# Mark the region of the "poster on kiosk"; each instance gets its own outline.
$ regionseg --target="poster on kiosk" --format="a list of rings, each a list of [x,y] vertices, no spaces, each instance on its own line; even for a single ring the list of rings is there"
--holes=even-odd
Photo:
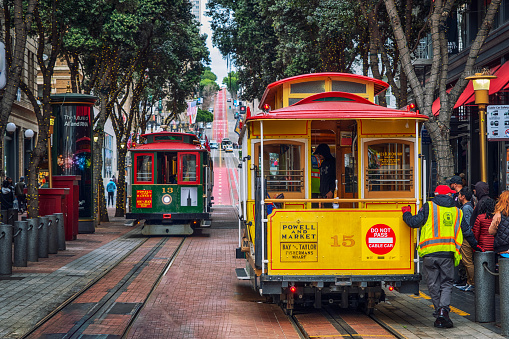
[[[509,140],[509,105],[489,105],[486,110],[487,116],[487,139],[490,141],[498,141]]]

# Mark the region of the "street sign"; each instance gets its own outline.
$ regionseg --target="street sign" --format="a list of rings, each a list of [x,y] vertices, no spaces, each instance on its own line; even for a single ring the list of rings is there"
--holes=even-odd
[[[487,124],[487,137],[488,141],[501,141],[509,139],[509,105],[489,105],[486,110]]]

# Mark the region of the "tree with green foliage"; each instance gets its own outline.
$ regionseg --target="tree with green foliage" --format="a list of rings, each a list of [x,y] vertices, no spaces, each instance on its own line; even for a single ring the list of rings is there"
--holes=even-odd
[[[208,122],[212,122],[214,119],[214,117],[212,113],[201,109],[198,109],[197,113],[196,122],[203,122],[207,123]]]
[[[282,78],[310,72],[349,72],[354,64],[361,61],[358,57],[364,45],[360,42],[365,39],[367,27],[356,2],[343,2],[331,0],[291,1],[278,0],[274,1],[262,0],[210,0],[208,4],[209,14],[212,18],[213,42],[224,56],[231,59],[238,70],[238,85],[243,88],[243,98],[250,100],[261,97],[268,84]]]
[[[400,55],[400,65],[408,79],[409,85],[421,113],[426,115],[430,118],[425,124],[427,130],[430,134],[437,164],[437,178],[440,183],[445,183],[446,178],[454,175],[454,159],[450,142],[450,122],[453,108],[460,95],[466,87],[468,82],[465,77],[471,74],[477,58],[490,30],[501,0],[493,0],[485,7],[485,14],[475,39],[472,43],[463,72],[450,92],[447,92],[449,62],[448,43],[445,29],[448,16],[456,9],[454,0],[445,1],[441,0],[433,1],[429,14],[426,18],[428,32],[430,33],[433,51],[432,63],[429,78],[423,85],[417,76],[415,68],[412,62],[410,50],[412,46],[409,44],[401,16],[394,0],[384,0]],[[432,104],[438,91],[440,99],[440,114],[436,117],[432,112]]]
[[[96,122],[95,129],[98,134],[97,149],[101,149],[104,125],[107,118],[111,118],[117,139],[118,169],[122,172],[125,167],[126,148],[122,148],[130,135],[145,131],[146,124],[150,116],[149,109],[163,98],[167,104],[167,109],[172,117],[186,109],[186,97],[194,91],[199,82],[204,63],[209,62],[208,52],[205,46],[205,36],[199,35],[198,24],[190,12],[190,2],[182,0],[169,2],[154,2],[150,0],[130,1],[119,4],[112,3],[106,6],[96,3],[96,10],[84,9],[82,25],[71,27],[65,48],[69,59],[78,60],[85,75],[82,86],[87,91],[93,91],[99,95],[101,106]],[[98,180],[94,186],[102,196],[105,190],[97,187],[102,183],[101,173],[102,157],[100,153],[95,155],[94,175]],[[119,175],[119,186],[116,216],[123,216],[125,208],[123,189],[124,175]],[[101,219],[107,218],[105,199],[100,200]],[[102,15],[96,19],[93,14],[99,11]],[[129,110],[125,110],[124,106],[128,102]],[[72,83],[79,83],[77,79]]]
[[[228,72],[228,76],[223,78],[222,83],[222,84],[226,85],[228,90],[233,97],[235,99],[239,98],[238,97],[239,86],[237,76],[237,72],[233,71]]]
[[[5,23],[0,32],[0,41],[4,43],[5,49],[6,83],[3,90],[3,94],[0,99],[1,103],[0,110],[0,135],[4,136],[6,126],[11,113],[13,104],[16,99],[21,80],[25,62],[25,55],[28,32],[32,26],[34,9],[38,1],[32,0],[23,1],[21,0],[14,0],[4,3],[2,23]],[[0,160],[0,177],[4,178],[4,162]],[[3,147],[4,137],[0,138],[0,154],[3,154]]]
[[[216,81],[218,77],[212,72],[210,67],[206,67],[201,76],[200,85],[200,95],[203,99],[202,107],[209,108],[213,106],[213,100],[215,95],[220,88]]]

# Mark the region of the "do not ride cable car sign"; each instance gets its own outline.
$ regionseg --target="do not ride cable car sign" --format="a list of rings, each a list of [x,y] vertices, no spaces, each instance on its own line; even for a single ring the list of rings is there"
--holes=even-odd
[[[376,224],[369,228],[366,234],[366,244],[369,250],[374,253],[378,255],[384,255],[390,252],[394,248],[396,240],[396,236],[394,230],[390,226],[383,224]]]

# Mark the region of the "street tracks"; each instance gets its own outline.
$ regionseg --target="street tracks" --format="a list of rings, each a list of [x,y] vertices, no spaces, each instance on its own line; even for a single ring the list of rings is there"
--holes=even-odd
[[[124,336],[149,297],[173,262],[186,238],[182,237],[150,237],[134,248],[115,265],[70,298],[32,328],[23,338],[57,337],[62,338],[79,338],[85,335],[105,335]]]

